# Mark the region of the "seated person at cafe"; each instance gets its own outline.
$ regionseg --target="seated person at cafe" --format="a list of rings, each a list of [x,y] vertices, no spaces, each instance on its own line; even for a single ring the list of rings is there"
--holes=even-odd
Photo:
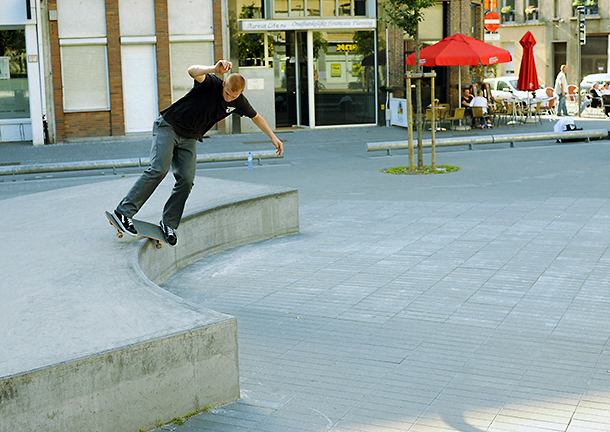
[[[487,100],[484,96],[483,90],[479,90],[477,96],[472,99],[469,104],[470,107],[482,107],[483,113],[486,114],[488,113],[488,104]],[[481,126],[485,126],[483,123],[485,119],[482,118],[477,119],[481,122]],[[472,124],[475,126],[476,118],[473,118]],[[487,121],[487,126],[491,125],[491,121]]]
[[[608,82],[605,82],[600,91],[601,92],[606,116],[610,117],[610,87]]]
[[[591,88],[588,96],[583,102],[580,109],[580,114],[582,114],[585,109],[589,106],[593,108],[597,108],[603,106],[602,98],[602,94],[599,88],[599,83],[595,82]]]
[[[469,88],[465,88],[463,91],[463,95],[461,99],[461,107],[465,109],[464,116],[468,116],[472,117],[472,111],[470,105],[471,100],[472,101],[473,97],[470,93],[470,92]]]

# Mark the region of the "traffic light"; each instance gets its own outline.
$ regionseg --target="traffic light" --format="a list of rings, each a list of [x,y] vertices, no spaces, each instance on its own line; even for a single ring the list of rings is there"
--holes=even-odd
[[[584,6],[578,6],[578,29],[580,45],[585,45],[586,43],[586,29],[585,14],[585,10]]]

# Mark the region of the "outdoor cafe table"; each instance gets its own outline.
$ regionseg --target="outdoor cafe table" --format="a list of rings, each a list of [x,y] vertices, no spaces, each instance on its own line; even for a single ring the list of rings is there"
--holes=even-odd
[[[513,108],[512,113],[512,120],[506,123],[510,125],[518,124],[518,123],[522,124],[526,123],[528,118],[534,113],[531,108],[537,106],[538,102],[548,101],[548,99],[529,98],[525,99],[521,99],[513,97],[512,98],[506,99],[507,103],[512,104]],[[518,113],[519,109],[521,111],[521,115],[518,117]]]
[[[436,115],[436,131],[446,131],[446,129],[441,127],[440,124],[441,120],[443,120],[447,115],[449,111],[448,107],[442,106],[437,106],[439,107],[435,107]],[[431,105],[428,105],[428,109],[431,109]],[[431,130],[431,126],[430,129],[428,130]]]

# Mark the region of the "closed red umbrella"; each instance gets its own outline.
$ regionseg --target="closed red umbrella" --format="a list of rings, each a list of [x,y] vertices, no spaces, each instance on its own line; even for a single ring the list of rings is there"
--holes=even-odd
[[[523,57],[521,62],[517,87],[518,90],[533,92],[539,88],[539,84],[538,79],[533,48],[536,43],[536,41],[532,33],[529,31],[521,38],[520,43],[523,48]]]
[[[420,50],[420,65],[427,67],[440,66],[456,66],[471,65],[475,66],[480,64],[487,65],[509,62],[513,59],[509,51],[492,45],[472,37],[459,33],[450,36],[435,44]],[[415,52],[407,57],[406,65],[415,65]],[[461,67],[458,71],[459,78],[458,79],[459,95],[461,95]]]

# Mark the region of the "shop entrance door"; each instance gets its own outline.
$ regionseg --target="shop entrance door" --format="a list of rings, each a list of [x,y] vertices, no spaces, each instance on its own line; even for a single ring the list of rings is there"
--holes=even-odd
[[[273,34],[274,58],[273,62],[275,81],[275,95],[276,127],[310,126],[309,111],[308,67],[307,56],[307,32],[301,31],[286,31]]]

